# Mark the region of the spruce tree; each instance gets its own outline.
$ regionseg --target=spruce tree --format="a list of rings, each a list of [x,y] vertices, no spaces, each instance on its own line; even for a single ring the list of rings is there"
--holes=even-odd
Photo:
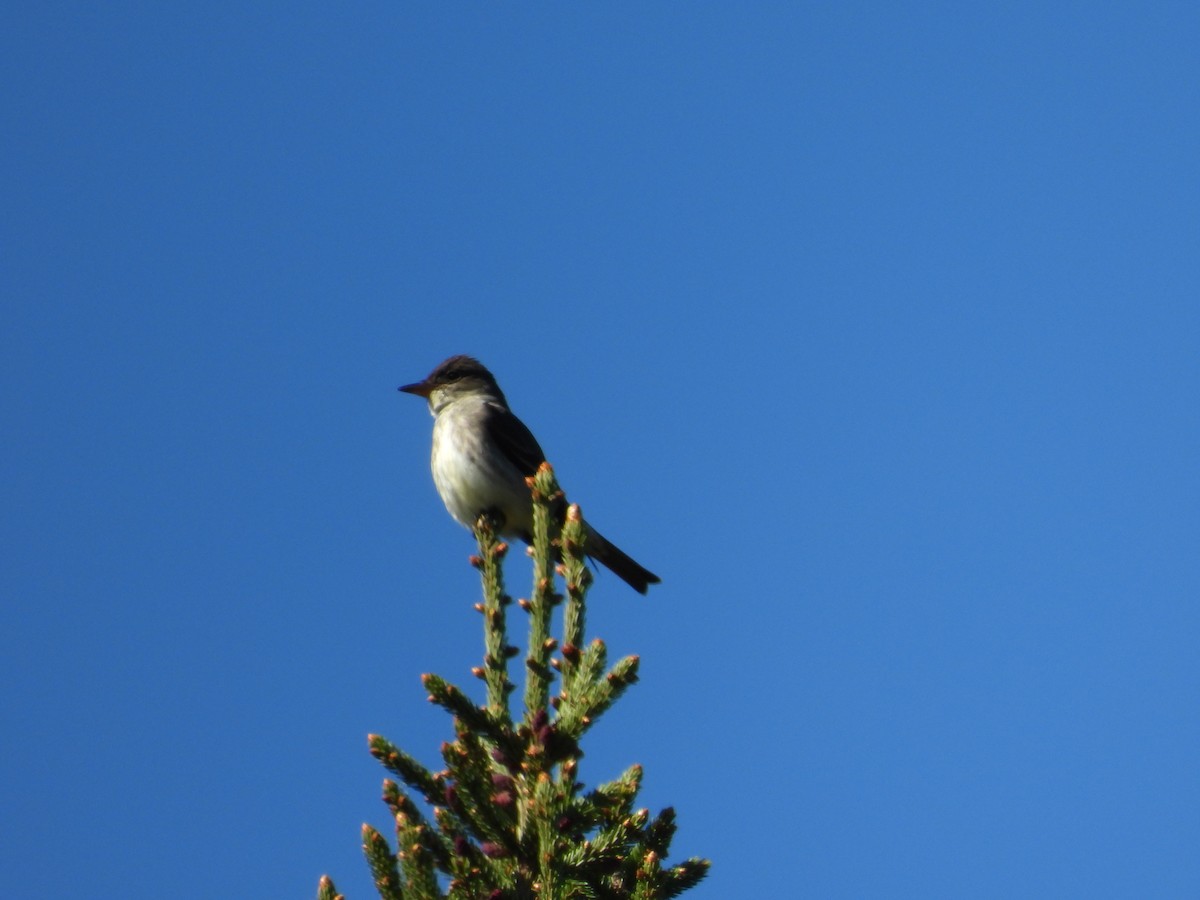
[[[382,797],[395,821],[395,850],[373,826],[362,826],[363,849],[382,900],[572,900],[576,898],[654,900],[676,896],[699,882],[709,870],[709,860],[692,858],[670,866],[665,862],[676,825],[670,807],[655,815],[634,807],[644,772],[636,763],[612,781],[588,791],[579,779],[581,737],[637,678],[639,658],[631,655],[609,667],[603,641],[585,642],[586,595],[593,576],[585,563],[583,526],[578,507],[571,505],[561,523],[552,510],[562,508],[562,496],[548,463],[528,480],[534,502],[533,587],[530,599],[517,601],[529,620],[522,710],[514,716],[509,666],[521,650],[508,642],[507,629],[511,599],[505,592],[501,563],[508,549],[488,516],[481,517],[474,528],[480,552],[470,560],[481,572],[483,602],[475,605],[484,621],[484,664],[471,671],[485,683],[486,703],[478,706],[464,691],[432,673],[422,677],[429,698],[452,715],[455,738],[441,746],[445,768],[435,773],[379,735],[368,736],[370,751],[397,780],[384,779]],[[342,898],[327,875],[319,880],[318,900]],[[553,611],[562,605],[561,637],[552,636]],[[556,574],[561,577],[565,592],[557,592]]]

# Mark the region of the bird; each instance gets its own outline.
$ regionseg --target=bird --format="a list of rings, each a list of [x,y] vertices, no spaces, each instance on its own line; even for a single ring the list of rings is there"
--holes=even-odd
[[[425,398],[435,420],[432,438],[431,469],[435,486],[451,517],[470,530],[481,514],[488,513],[499,519],[499,534],[532,543],[533,511],[531,490],[526,481],[546,459],[537,439],[511,409],[493,374],[476,358],[457,354],[438,364],[424,380],[399,387],[399,391]],[[660,578],[636,562],[584,521],[586,554],[606,567],[642,595],[650,584],[660,583]],[[565,502],[556,514],[565,516]]]

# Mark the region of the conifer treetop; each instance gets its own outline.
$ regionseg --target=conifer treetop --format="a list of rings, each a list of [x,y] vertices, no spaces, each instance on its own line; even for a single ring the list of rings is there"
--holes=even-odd
[[[586,598],[593,577],[585,562],[585,530],[578,506],[567,506],[563,517],[563,495],[547,462],[528,480],[534,504],[533,581],[530,596],[517,604],[529,617],[522,709],[513,711],[510,665],[522,651],[507,641],[507,617],[513,600],[505,591],[502,564],[509,546],[497,537],[497,523],[481,515],[474,530],[480,551],[470,561],[480,572],[484,600],[475,606],[484,624],[484,659],[471,673],[484,682],[486,701],[479,705],[464,691],[435,674],[421,676],[429,700],[452,714],[454,739],[441,745],[443,767],[435,773],[379,735],[368,736],[369,750],[394,777],[383,781],[383,798],[395,825],[395,850],[373,826],[363,825],[362,846],[382,900],[527,900],[602,900],[670,898],[697,884],[708,873],[710,861],[694,857],[670,866],[665,860],[676,828],[673,808],[654,815],[635,806],[644,773],[636,764],[612,781],[587,791],[579,778],[582,737],[638,677],[639,657],[628,656],[609,666],[603,641],[585,642]],[[317,900],[344,900],[326,875],[319,883]],[[561,635],[551,635],[555,609],[562,606]]]

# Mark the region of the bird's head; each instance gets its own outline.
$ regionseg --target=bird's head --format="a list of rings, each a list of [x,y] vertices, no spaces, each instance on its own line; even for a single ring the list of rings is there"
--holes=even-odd
[[[462,397],[474,395],[485,395],[507,405],[504,396],[491,372],[479,361],[469,356],[458,355],[449,358],[438,365],[423,381],[401,386],[400,391],[426,398],[432,411],[435,415],[448,404]]]

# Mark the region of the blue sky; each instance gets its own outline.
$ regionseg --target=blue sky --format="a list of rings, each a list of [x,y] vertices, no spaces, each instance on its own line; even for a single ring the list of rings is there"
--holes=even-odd
[[[691,897],[1193,897],[1200,893],[1200,610],[1200,316],[1197,7],[1186,3],[413,5],[48,3],[9,13],[0,51],[0,261],[1,719],[2,871],[28,897],[308,897],[325,871],[354,899],[375,896],[357,845],[359,823],[388,824],[364,735],[378,731],[433,765],[450,727],[418,684],[428,670],[465,684],[481,650],[470,537],[445,515],[427,472],[430,420],[421,402],[394,391],[454,352],[487,362],[591,521],[664,579],[644,600],[603,572],[591,597],[590,633],[643,660],[643,680],[589,736],[583,780],[601,782],[636,760],[646,766],[645,806],[678,808],[677,855],[710,855],[714,873]],[[507,576],[518,594],[528,577],[516,556]]]

